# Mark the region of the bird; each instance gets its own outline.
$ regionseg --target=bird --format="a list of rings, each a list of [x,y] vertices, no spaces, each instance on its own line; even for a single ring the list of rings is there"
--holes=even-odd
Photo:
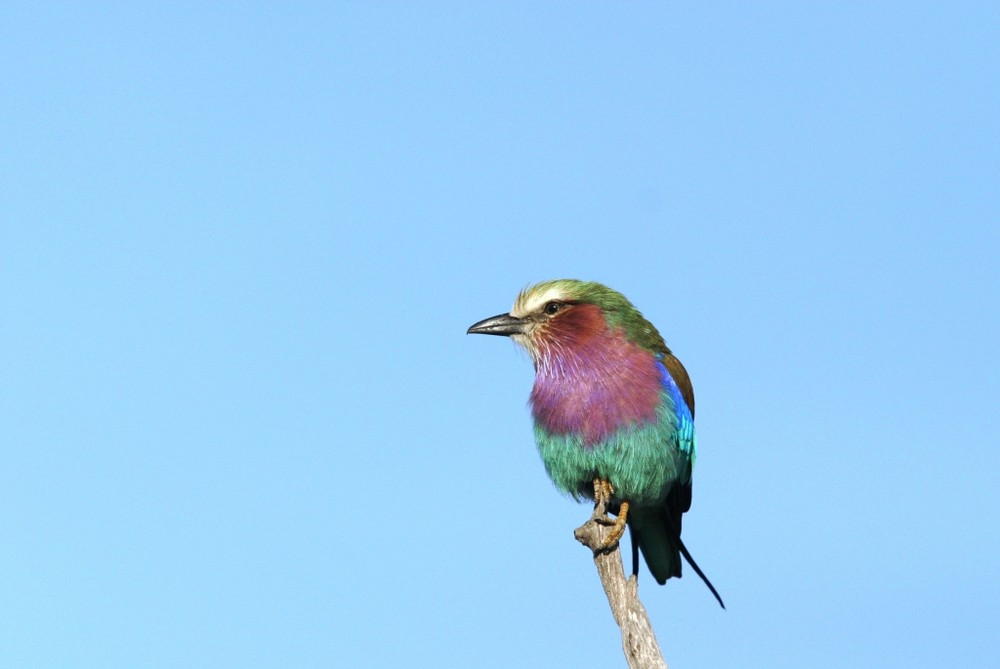
[[[536,444],[545,468],[556,488],[578,500],[607,498],[609,511],[617,515],[604,547],[614,547],[628,527],[631,536],[633,574],[638,578],[638,550],[642,553],[648,569],[660,585],[682,573],[682,555],[725,609],[721,596],[697,564],[681,539],[682,515],[690,509],[692,498],[692,473],[696,456],[694,389],[687,371],[656,329],[623,294],[598,282],[559,278],[524,288],[518,295],[510,312],[481,320],[468,328],[467,334],[505,335],[529,352],[536,373],[529,399]]]

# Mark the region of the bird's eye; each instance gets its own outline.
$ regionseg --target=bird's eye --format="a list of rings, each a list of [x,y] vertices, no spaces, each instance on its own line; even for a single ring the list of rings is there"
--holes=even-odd
[[[550,301],[545,305],[544,309],[544,313],[548,315],[553,315],[557,313],[561,309],[562,305],[558,302],[554,301]]]

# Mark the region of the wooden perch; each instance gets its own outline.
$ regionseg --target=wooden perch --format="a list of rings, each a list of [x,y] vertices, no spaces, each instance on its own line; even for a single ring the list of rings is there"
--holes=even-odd
[[[592,518],[574,531],[575,538],[590,549],[615,620],[620,628],[624,653],[630,669],[668,669],[646,611],[638,596],[638,583],[635,575],[626,580],[618,542],[608,548],[604,548],[604,541],[612,532],[606,508],[609,499],[598,493]]]

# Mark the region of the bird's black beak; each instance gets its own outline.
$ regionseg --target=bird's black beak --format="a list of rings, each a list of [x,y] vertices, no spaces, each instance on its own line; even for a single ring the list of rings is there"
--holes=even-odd
[[[528,319],[517,318],[509,314],[502,314],[479,321],[467,329],[467,334],[485,334],[503,336],[509,336],[517,334],[525,334],[528,323]]]

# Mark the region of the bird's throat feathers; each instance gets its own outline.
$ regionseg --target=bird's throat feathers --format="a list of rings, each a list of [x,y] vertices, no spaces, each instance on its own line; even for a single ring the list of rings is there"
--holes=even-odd
[[[537,424],[550,434],[579,436],[584,447],[594,447],[623,427],[645,424],[656,420],[656,411],[663,385],[661,366],[653,353],[629,341],[622,328],[609,328],[599,307],[580,303],[548,324],[535,343],[534,357],[536,376],[530,399],[533,416]]]

